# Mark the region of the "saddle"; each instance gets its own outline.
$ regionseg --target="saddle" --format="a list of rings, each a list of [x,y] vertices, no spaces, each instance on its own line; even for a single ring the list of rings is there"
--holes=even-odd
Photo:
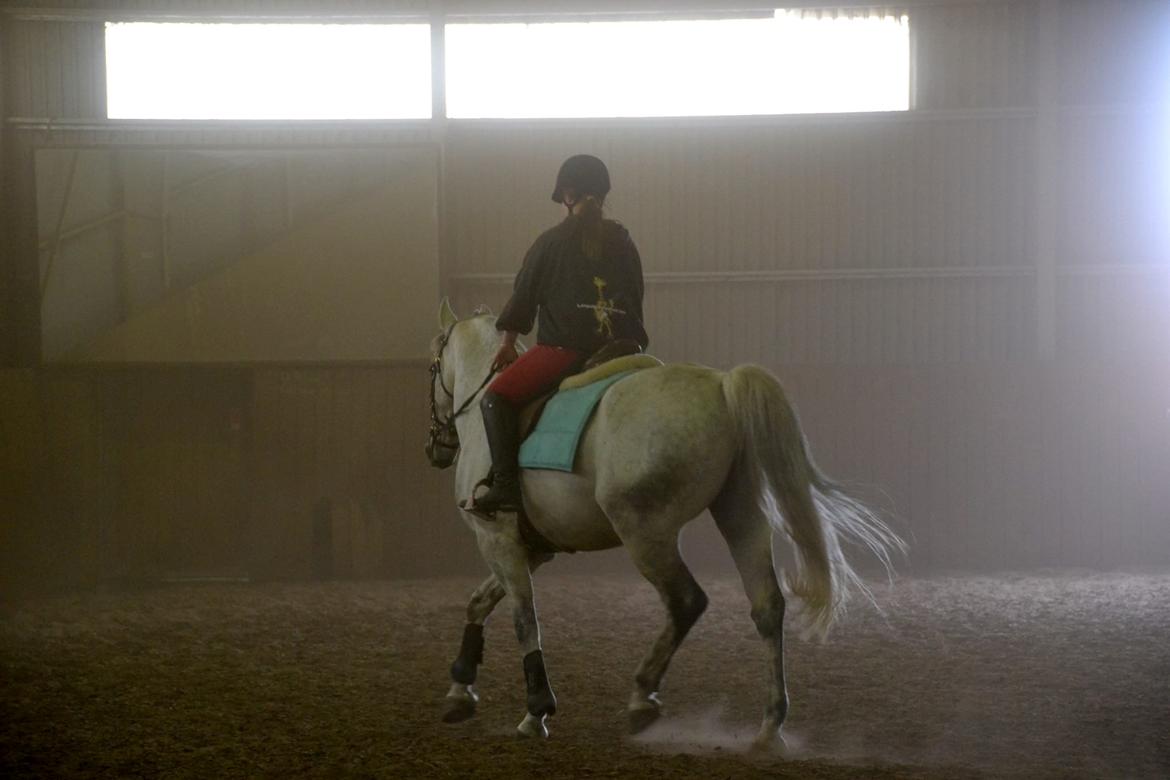
[[[526,405],[521,412],[519,419],[520,440],[523,441],[534,429],[549,400],[559,392],[585,386],[621,372],[664,365],[657,357],[642,354],[639,344],[631,340],[618,340],[608,344],[600,349],[585,362],[581,371],[564,378],[555,390],[538,397]]]

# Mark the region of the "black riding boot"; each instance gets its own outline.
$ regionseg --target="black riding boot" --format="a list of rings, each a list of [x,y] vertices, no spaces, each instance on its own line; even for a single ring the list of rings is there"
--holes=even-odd
[[[509,511],[519,511],[522,507],[518,460],[519,438],[519,412],[508,400],[488,390],[480,403],[492,459],[492,482],[490,488],[473,502],[475,507],[484,512]]]

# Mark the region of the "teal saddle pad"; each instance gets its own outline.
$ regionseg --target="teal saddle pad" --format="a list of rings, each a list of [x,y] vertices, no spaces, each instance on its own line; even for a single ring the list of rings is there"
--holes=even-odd
[[[559,392],[548,401],[534,429],[524,441],[519,452],[519,464],[522,468],[547,469],[572,472],[580,438],[596,406],[604,394],[613,385],[637,369],[618,373],[582,387]]]

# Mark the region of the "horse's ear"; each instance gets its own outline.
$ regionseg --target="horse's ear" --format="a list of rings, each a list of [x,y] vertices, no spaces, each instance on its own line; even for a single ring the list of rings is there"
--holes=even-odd
[[[473,313],[475,316],[490,315],[494,314],[491,308],[486,304],[480,303],[476,308]]]
[[[450,327],[456,323],[458,319],[453,310],[447,297],[443,297],[439,310],[439,320],[440,330],[446,331]]]

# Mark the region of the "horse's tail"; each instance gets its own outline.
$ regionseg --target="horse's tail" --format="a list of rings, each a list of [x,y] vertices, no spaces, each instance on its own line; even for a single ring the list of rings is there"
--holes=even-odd
[[[738,468],[744,469],[760,507],[774,528],[784,530],[796,553],[796,570],[785,575],[786,588],[805,602],[812,631],[824,637],[834,620],[843,612],[852,586],[869,596],[869,590],[846,559],[840,546],[841,536],[863,544],[890,570],[890,552],[906,550],[904,542],[871,510],[848,495],[819,471],[809,454],[797,416],[777,379],[761,367],[745,364],[724,375],[723,391],[740,435]]]

